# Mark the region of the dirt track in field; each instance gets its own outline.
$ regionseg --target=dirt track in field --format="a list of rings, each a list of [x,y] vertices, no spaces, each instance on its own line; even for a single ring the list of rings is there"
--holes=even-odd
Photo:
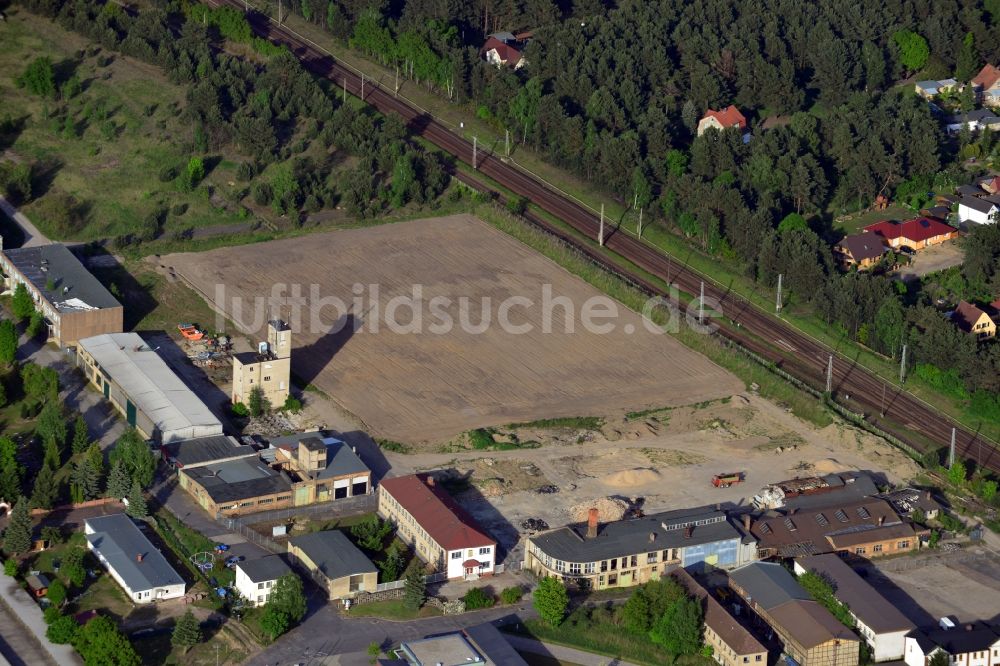
[[[562,416],[608,415],[630,410],[686,404],[727,396],[744,388],[738,379],[667,335],[650,332],[637,314],[616,303],[617,316],[592,320],[613,327],[610,333],[587,331],[580,316],[585,303],[600,292],[524,245],[469,215],[459,215],[319,234],[247,246],[163,256],[160,261],[211,298],[218,283],[226,286],[222,309],[233,320],[235,297],[242,298],[244,331],[260,337],[267,314],[290,318],[294,332],[293,371],[354,413],[378,436],[407,442],[443,440],[472,428]],[[402,333],[391,330],[385,315],[392,298],[412,296],[415,283],[422,287],[422,333]],[[296,323],[291,306],[262,306],[255,322],[248,304],[271,295],[273,284],[299,285],[306,302]],[[530,299],[534,305],[514,304],[507,316],[513,326],[531,325],[529,332],[517,333],[499,326],[500,304],[514,296]],[[566,297],[576,314],[572,332],[566,329],[563,306],[543,307],[543,285],[551,285],[551,299]],[[461,322],[459,298],[469,299],[467,320],[473,327],[489,316],[491,323],[482,333],[470,332]],[[342,299],[346,310],[308,298],[315,283],[320,297]],[[411,310],[402,306],[394,319],[401,325],[412,324]],[[443,334],[432,332],[443,323],[442,312],[452,317],[453,329]],[[452,304],[433,310],[431,298],[448,296]],[[352,289],[357,283],[365,286],[361,300]],[[378,285],[379,298],[374,299],[369,285]],[[542,332],[547,318],[552,332]],[[339,325],[340,332],[323,332]]]

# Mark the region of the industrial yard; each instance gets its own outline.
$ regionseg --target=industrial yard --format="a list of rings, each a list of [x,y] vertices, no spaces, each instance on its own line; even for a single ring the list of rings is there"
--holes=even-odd
[[[341,313],[317,300],[303,311],[292,358],[293,373],[323,391],[363,421],[378,436],[405,442],[440,442],[472,428],[556,417],[619,415],[632,410],[688,404],[727,396],[744,388],[736,378],[668,336],[647,331],[638,315],[620,306],[610,333],[587,332],[578,317],[572,333],[563,326],[563,309],[554,308],[552,333],[543,333],[542,285],[550,285],[553,297],[565,297],[577,312],[599,292],[523,245],[470,216],[462,215],[350,230],[194,254],[165,255],[159,262],[212,300],[218,284],[225,285],[225,313],[232,318],[234,298],[242,299],[243,320],[249,319],[246,305],[271,294],[273,284],[299,285],[304,297],[315,284],[321,297],[336,297],[350,305],[353,285],[378,286],[378,306],[385,308],[394,297],[409,296],[414,285],[420,285],[425,305],[435,297],[469,298],[472,324],[481,322],[481,303],[487,298],[497,318],[497,305],[512,297],[527,297],[537,305],[513,307],[509,317],[514,326],[531,325],[528,333],[506,332],[497,324],[475,333],[460,325],[456,307],[447,308],[457,325],[447,333],[435,334],[425,312],[424,333],[395,333],[382,323],[377,334],[370,331],[371,319],[379,316],[365,300],[364,310]],[[341,315],[348,327],[335,334],[310,329],[314,314],[328,327]],[[408,324],[411,318],[404,307],[398,320]],[[243,332],[260,336],[260,326]]]

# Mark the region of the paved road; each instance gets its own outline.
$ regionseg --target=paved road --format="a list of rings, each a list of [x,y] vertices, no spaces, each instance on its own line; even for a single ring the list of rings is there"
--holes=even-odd
[[[14,206],[0,195],[0,210],[8,217],[18,224],[22,229],[24,233],[24,241],[21,247],[31,247],[49,244],[51,241],[40,232],[23,213],[18,212]]]
[[[12,666],[32,666],[36,665],[55,666],[56,662],[52,659],[30,632],[26,630],[5,602],[0,601],[0,654]]]

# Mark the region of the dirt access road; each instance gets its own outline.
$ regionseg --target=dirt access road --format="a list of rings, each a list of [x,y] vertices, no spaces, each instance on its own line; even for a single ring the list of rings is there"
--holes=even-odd
[[[637,315],[522,244],[473,217],[460,215],[319,234],[255,245],[164,256],[159,260],[212,301],[223,284],[226,298],[216,305],[250,334],[261,335],[265,317],[279,313],[291,322],[294,334],[292,364],[295,374],[321,389],[362,420],[376,435],[405,442],[440,441],[472,428],[562,416],[602,415],[657,406],[675,406],[727,396],[744,388],[738,379],[667,335],[649,330]],[[248,310],[255,298],[270,296],[273,285],[283,285],[289,294],[297,284],[304,301],[298,323],[292,306],[260,306],[256,322]],[[582,313],[593,298],[608,302],[617,310],[616,316],[590,320],[613,329],[606,333],[587,326]],[[405,305],[395,311],[395,331],[388,317],[395,299],[412,298],[421,289],[420,322]],[[322,298],[341,298],[344,311]],[[499,325],[507,302],[509,327]],[[566,309],[573,311],[572,326],[566,324]],[[444,333],[446,315],[454,325]]]

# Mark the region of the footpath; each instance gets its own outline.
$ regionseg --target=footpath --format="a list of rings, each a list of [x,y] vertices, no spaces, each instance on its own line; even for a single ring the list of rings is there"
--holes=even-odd
[[[47,626],[44,620],[42,609],[35,602],[27,592],[23,590],[13,578],[6,576],[0,576],[0,610],[5,614],[3,635],[5,642],[12,643],[10,647],[25,664],[51,664],[61,666],[82,666],[83,661],[70,645],[59,645],[51,643],[45,636]],[[39,645],[35,645],[33,641],[23,640],[29,636],[21,636],[18,641],[16,626],[18,621],[36,639]],[[5,629],[14,628],[10,635]]]

